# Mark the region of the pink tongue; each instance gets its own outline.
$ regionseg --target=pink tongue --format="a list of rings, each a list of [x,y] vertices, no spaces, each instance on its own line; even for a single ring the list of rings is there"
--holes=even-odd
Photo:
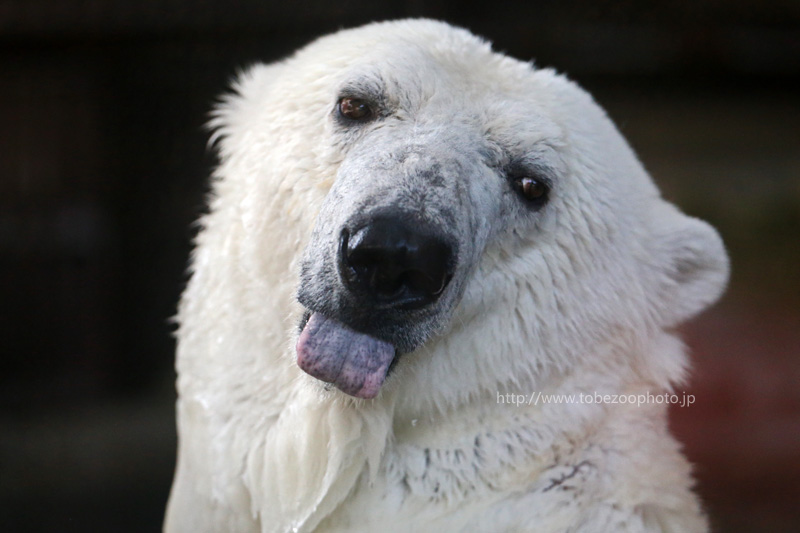
[[[310,318],[300,335],[296,347],[298,364],[303,371],[320,380],[333,384],[343,392],[359,398],[373,398],[378,394],[395,354],[395,348],[390,344],[365,334],[359,333],[336,321],[315,313]]]

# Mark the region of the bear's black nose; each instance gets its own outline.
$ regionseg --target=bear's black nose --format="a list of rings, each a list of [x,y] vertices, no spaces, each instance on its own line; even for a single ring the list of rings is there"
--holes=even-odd
[[[452,276],[455,260],[455,250],[435,228],[424,223],[415,222],[407,217],[382,216],[372,219],[366,224],[351,233],[347,228],[341,232],[340,253],[343,279],[354,294],[368,299],[367,304],[380,308],[416,309],[432,303],[441,295]]]

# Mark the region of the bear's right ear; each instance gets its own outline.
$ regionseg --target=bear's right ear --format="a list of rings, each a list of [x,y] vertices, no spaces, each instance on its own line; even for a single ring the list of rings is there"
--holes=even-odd
[[[729,275],[729,260],[722,241],[717,231],[706,222],[684,214],[666,202],[652,212],[654,237],[651,260],[658,277],[655,303],[660,312],[664,327],[674,327],[691,318],[711,305],[719,298],[726,287]]]

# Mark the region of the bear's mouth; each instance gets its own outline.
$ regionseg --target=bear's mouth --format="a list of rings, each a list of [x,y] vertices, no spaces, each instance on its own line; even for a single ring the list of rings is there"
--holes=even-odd
[[[297,363],[302,370],[321,381],[333,384],[344,393],[358,398],[369,399],[376,397],[380,390],[397,357],[397,350],[392,344],[364,333],[358,332],[340,322],[316,312],[306,312],[301,323],[301,332],[296,345]]]

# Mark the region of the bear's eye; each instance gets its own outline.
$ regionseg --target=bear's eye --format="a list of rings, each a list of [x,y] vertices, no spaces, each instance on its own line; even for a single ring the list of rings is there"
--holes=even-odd
[[[373,114],[372,108],[368,102],[362,99],[347,97],[342,97],[338,103],[338,109],[341,116],[354,121],[365,121],[371,118]]]
[[[515,187],[526,201],[539,203],[546,200],[549,189],[548,185],[542,180],[531,177],[522,177],[514,180]]]

